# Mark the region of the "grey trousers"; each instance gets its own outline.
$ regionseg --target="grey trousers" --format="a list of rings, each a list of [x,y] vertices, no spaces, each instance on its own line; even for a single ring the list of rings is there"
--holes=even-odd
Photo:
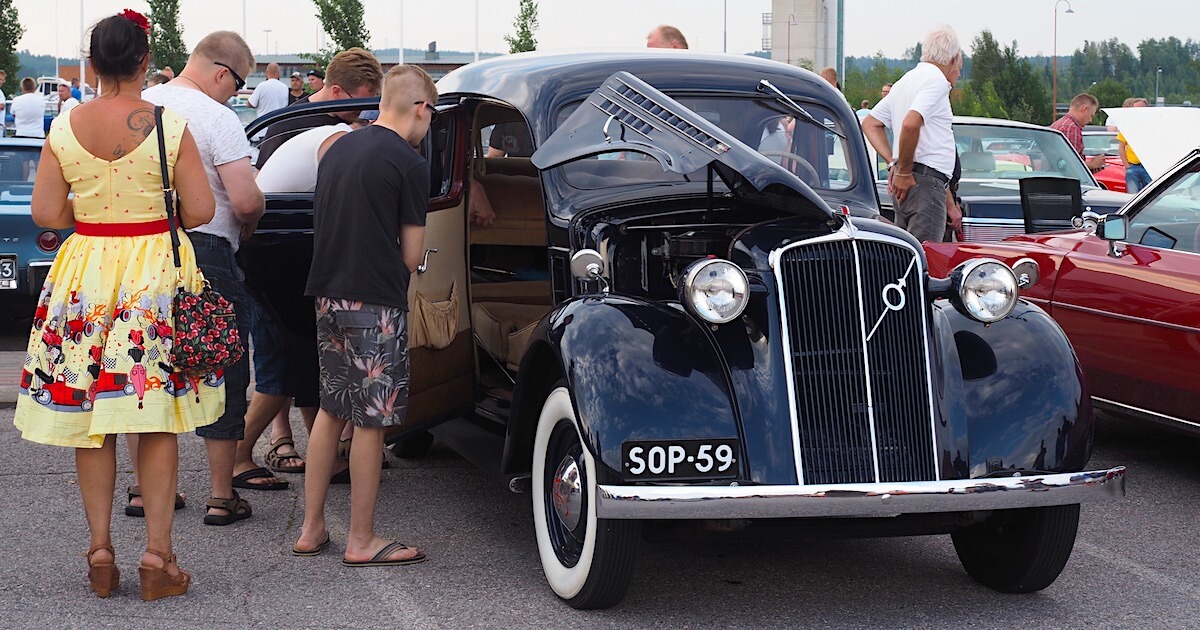
[[[942,242],[944,236],[947,218],[946,207],[946,185],[931,176],[913,172],[916,184],[908,190],[903,202],[897,203],[895,207],[896,224],[910,233],[920,241]]]

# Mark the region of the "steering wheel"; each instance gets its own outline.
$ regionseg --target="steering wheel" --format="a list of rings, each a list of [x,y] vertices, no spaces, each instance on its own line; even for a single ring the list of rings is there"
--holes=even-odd
[[[798,168],[789,169],[804,181],[811,186],[820,186],[820,177],[815,169],[806,159],[795,153],[788,151],[778,151],[768,150],[759,152],[766,157],[771,157],[784,158],[792,161]],[[788,168],[785,164],[783,168]]]

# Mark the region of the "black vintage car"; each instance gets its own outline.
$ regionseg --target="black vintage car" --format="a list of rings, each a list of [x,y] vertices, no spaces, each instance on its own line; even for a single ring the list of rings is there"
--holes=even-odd
[[[549,584],[557,595],[579,609],[619,603],[630,583],[642,524],[660,520],[783,519],[838,535],[950,534],[969,575],[1002,592],[1032,592],[1052,584],[1073,548],[1080,503],[1123,497],[1125,468],[1087,471],[1094,430],[1087,388],[1069,341],[1043,310],[1018,299],[1018,282],[1009,266],[985,259],[960,266],[947,278],[930,278],[919,242],[878,218],[873,170],[854,114],[840,94],[806,70],[748,57],[649,51],[618,54],[515,55],[467,65],[442,79],[438,122],[424,145],[433,172],[424,264],[412,278],[410,428],[395,437],[397,452],[416,456],[429,445],[428,429],[470,459],[504,476],[515,491],[530,490],[539,554]],[[296,336],[310,335],[312,307],[297,306],[310,246],[310,195],[272,195],[246,266]],[[487,196],[497,217],[488,228],[469,224],[468,211]],[[343,102],[307,112],[350,107]]]

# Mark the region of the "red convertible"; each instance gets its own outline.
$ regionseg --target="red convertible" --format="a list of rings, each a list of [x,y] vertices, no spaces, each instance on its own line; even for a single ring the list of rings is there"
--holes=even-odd
[[[1200,149],[1185,157],[1120,212],[1104,216],[1085,212],[1080,231],[1018,235],[997,243],[925,243],[930,277],[944,276],[963,260],[983,256],[998,258],[1014,266],[1025,287],[1021,289],[1023,297],[1047,310],[1067,334],[1088,376],[1093,403],[1110,411],[1200,433]]]

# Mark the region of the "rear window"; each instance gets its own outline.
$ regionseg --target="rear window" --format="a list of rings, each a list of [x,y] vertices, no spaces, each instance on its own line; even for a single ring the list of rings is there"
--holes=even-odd
[[[41,150],[40,147],[9,146],[0,146],[0,203],[27,205],[30,201]]]

